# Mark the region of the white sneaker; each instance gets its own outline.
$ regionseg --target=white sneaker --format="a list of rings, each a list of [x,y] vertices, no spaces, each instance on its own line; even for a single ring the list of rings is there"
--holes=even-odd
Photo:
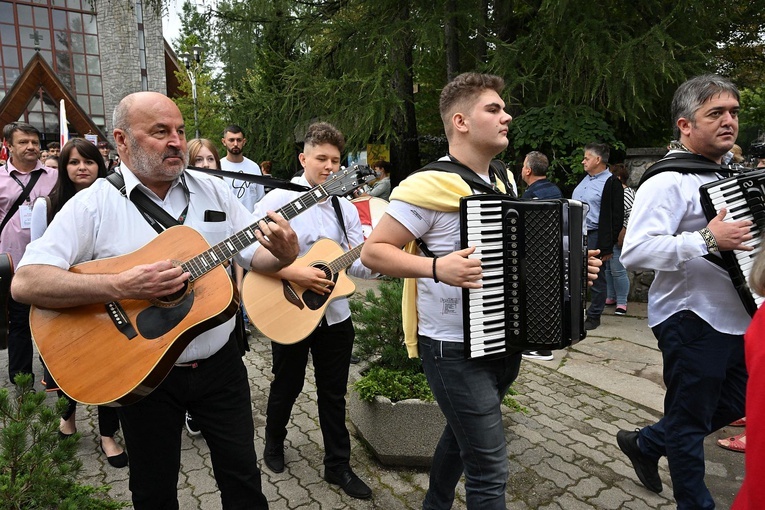
[[[526,359],[532,359],[545,361],[549,361],[554,359],[552,351],[548,350],[533,350],[529,351],[523,351],[522,357]]]

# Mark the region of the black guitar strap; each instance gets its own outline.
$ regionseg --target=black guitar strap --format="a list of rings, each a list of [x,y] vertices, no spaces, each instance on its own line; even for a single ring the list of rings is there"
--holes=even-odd
[[[331,198],[332,204],[338,219],[338,222],[342,230],[345,235],[347,243],[348,243],[349,249],[353,248],[350,243],[344,223],[342,211],[339,202],[339,198],[334,195]]]
[[[0,225],[0,235],[7,224],[16,212],[20,206],[28,197],[37,181],[40,177],[43,171],[38,169],[33,172],[26,186],[24,186],[20,195],[16,201],[11,207]]]
[[[129,199],[134,203],[149,224],[159,233],[172,226],[180,225],[180,222],[155,203],[139,189],[135,188]],[[123,176],[117,172],[113,172],[105,178],[118,189],[123,196],[127,197]]]

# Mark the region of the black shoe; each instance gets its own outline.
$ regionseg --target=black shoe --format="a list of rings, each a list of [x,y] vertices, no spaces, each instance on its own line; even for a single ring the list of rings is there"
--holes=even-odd
[[[530,350],[522,352],[522,357],[526,359],[532,359],[545,361],[549,361],[554,359],[552,351],[548,350]]]
[[[587,317],[585,321],[585,330],[589,331],[598,328],[600,324],[600,318]]]
[[[272,440],[267,435],[264,449],[263,458],[265,464],[273,473],[281,473],[285,470],[284,451],[284,445],[283,441]]]
[[[128,465],[129,461],[127,453],[124,451],[118,455],[112,456],[107,456],[107,460],[110,465],[115,468],[123,468]],[[106,455],[105,451],[101,443],[100,445],[102,452]]]
[[[648,489],[656,493],[661,493],[663,489],[662,482],[658,472],[658,460],[654,461],[641,452],[638,445],[638,432],[634,431],[620,430],[616,436],[618,445],[622,452],[628,456],[637,475],[642,484]]]
[[[325,468],[324,480],[331,484],[339,485],[348,496],[359,499],[367,499],[371,497],[373,491],[348,467],[338,472],[335,472]]]
[[[353,364],[357,364],[360,362],[360,358],[358,356],[352,355],[351,355],[350,359],[350,363]]]

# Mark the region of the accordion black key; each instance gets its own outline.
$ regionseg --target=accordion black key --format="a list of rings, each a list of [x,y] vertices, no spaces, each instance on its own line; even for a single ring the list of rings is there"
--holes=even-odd
[[[747,244],[752,247],[753,251],[735,250],[720,252],[723,266],[728,272],[736,290],[748,313],[752,316],[765,299],[750,290],[747,282],[754,260],[761,248],[761,234],[765,228],[765,171],[750,171],[708,183],[700,187],[701,204],[707,219],[711,220],[724,208],[728,211],[723,221],[751,220],[753,224],[750,231],[753,237]]]
[[[479,289],[463,289],[463,311],[465,354],[467,358],[509,355],[522,350],[561,349],[576,343],[585,337],[584,318],[587,284],[587,251],[584,221],[587,205],[570,199],[522,201],[501,195],[473,195],[460,200],[461,247],[475,246],[476,250],[470,257],[482,260],[483,287]]]

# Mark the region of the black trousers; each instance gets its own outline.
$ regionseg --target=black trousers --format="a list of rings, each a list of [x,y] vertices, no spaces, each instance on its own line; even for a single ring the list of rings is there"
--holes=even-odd
[[[249,385],[246,369],[239,354],[236,342],[232,337],[220,351],[195,367],[175,367],[161,384],[150,394],[136,404],[119,408],[119,415],[130,460],[130,489],[135,510],[178,510],[177,489],[181,452],[181,435],[186,409],[190,412],[199,426],[209,447],[214,474],[221,495],[222,509],[268,509],[267,501],[262,492],[260,472],[254,447],[254,432]]]
[[[315,374],[320,425],[325,449],[324,466],[331,470],[338,470],[349,466],[350,454],[350,436],[345,423],[347,386],[350,362],[355,334],[351,318],[329,327],[322,318],[322,324],[306,339],[294,345],[283,345],[272,342],[273,363],[272,372],[275,377],[271,384],[267,409],[266,434],[277,441],[283,441],[287,434],[286,427],[290,419],[292,408],[303,387],[309,351],[312,356]]]
[[[13,383],[16,375],[20,373],[33,374],[33,350],[31,333],[29,323],[30,306],[16,301],[9,297],[8,302],[9,336],[8,334],[8,365],[10,382]]]

